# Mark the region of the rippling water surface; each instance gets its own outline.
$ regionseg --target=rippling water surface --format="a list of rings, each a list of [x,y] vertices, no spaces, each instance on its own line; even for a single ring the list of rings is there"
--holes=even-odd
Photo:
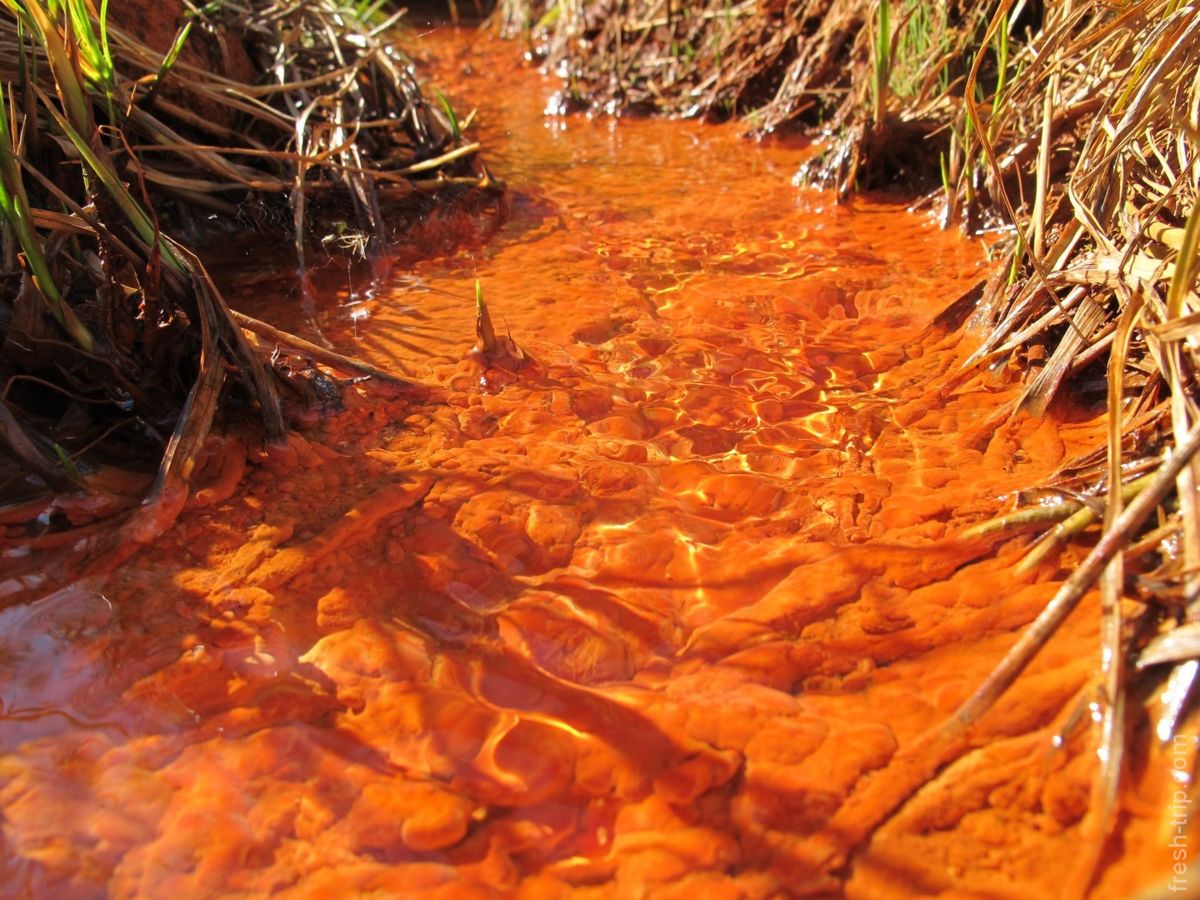
[[[280,449],[236,432],[211,444],[192,505],[167,536],[106,577],[70,583],[70,551],[46,564],[53,593],[0,611],[0,897],[523,897],[1058,896],[1064,860],[1079,853],[1091,764],[1084,736],[1049,750],[1056,719],[1093,670],[1094,616],[1080,613],[979,731],[978,746],[866,841],[880,815],[870,800],[900,750],[951,712],[982,679],[1056,586],[1011,580],[1012,552],[956,540],[954,532],[995,512],[1001,495],[1043,479],[1099,427],[1082,411],[1006,424],[992,415],[1014,395],[1004,373],[952,381],[973,339],[930,323],[986,272],[981,249],[892,204],[859,199],[848,209],[793,185],[803,147],[752,143],[699,123],[544,118],[553,84],[514,65],[514,47],[434,35],[435,78],[464,116],[473,101],[492,169],[511,186],[506,211],[428,225],[425,238],[456,248],[401,260],[381,281],[332,265],[313,273],[319,296],[306,306],[292,283],[224,276],[231,304],[425,382],[427,391],[396,397],[350,390],[345,411],[308,422]],[[1101,887],[1113,897],[1144,878],[1159,848],[1149,813],[1132,823]],[[524,351],[487,360],[472,353],[476,278],[502,337]]]

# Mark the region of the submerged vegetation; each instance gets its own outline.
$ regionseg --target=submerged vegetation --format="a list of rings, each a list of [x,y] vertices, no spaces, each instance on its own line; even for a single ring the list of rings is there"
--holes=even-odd
[[[447,197],[482,199],[500,190],[451,113],[428,104],[393,37],[402,13],[381,2],[224,2],[197,8],[176,2],[122,3],[119,11],[89,0],[4,0],[0,10],[0,63],[5,81],[0,103],[0,338],[4,403],[0,403],[4,523],[40,522],[40,532],[83,523],[133,507],[149,486],[147,502],[124,531],[137,540],[148,540],[172,521],[186,498],[189,477],[219,409],[251,408],[269,442],[282,440],[285,427],[279,388],[297,358],[347,374],[396,379],[228,309],[197,256],[180,241],[203,243],[229,226],[278,242],[291,232],[302,285],[307,255],[339,247],[376,257],[412,222]],[[150,35],[165,21],[158,47],[132,36]]]
[[[1141,690],[1152,677],[1162,700],[1152,708],[1154,731],[1165,742],[1182,724],[1200,677],[1200,460],[1200,395],[1196,380],[1200,341],[1200,216],[1195,215],[1200,175],[1200,9],[1169,0],[1125,4],[871,0],[552,2],[507,0],[496,17],[500,29],[520,37],[565,76],[564,104],[737,119],[750,134],[801,129],[815,136],[826,148],[797,178],[847,198],[858,189],[897,188],[939,208],[945,224],[988,235],[999,263],[993,276],[947,311],[946,321],[972,322],[984,339],[951,391],[988,370],[1010,372],[1024,384],[1019,399],[991,423],[996,430],[1015,415],[1044,416],[1062,393],[1102,392],[1108,409],[1108,445],[1065,467],[1058,482],[1030,490],[1013,513],[972,530],[969,540],[1055,525],[1034,547],[1019,577],[1076,538],[1095,542],[1053,601],[977,695],[919,749],[938,764],[961,752],[963,733],[1006,689],[1088,590],[1100,584],[1104,657],[1086,702],[1096,702],[1101,764],[1087,825],[1099,849],[1112,829],[1127,732],[1126,699],[1137,672]],[[894,804],[907,793],[892,786]]]

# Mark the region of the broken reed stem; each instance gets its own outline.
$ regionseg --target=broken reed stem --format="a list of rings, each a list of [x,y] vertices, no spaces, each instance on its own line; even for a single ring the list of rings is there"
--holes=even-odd
[[[266,323],[239,312],[231,310],[231,314],[235,322],[245,330],[274,342],[295,352],[299,355],[341,371],[354,372],[387,383],[402,386],[413,386],[413,383],[369,364],[321,347],[292,334],[279,330]]]
[[[966,530],[959,535],[959,540],[974,540],[1000,532],[1012,533],[1033,529],[1039,529],[1047,525],[1059,523],[1070,518],[1082,508],[1078,501],[1068,499],[1050,506],[1034,506],[1018,510],[1010,514],[985,521]]]
[[[1100,706],[1099,744],[1100,770],[1092,782],[1088,809],[1084,819],[1084,832],[1089,835],[1083,862],[1077,870],[1079,893],[1083,894],[1094,878],[1100,864],[1101,852],[1115,822],[1115,810],[1125,752],[1126,691],[1121,600],[1124,581],[1124,555],[1118,552],[1103,570],[1100,580],[1101,604],[1101,678],[1098,689]],[[1121,283],[1123,306],[1116,328],[1113,349],[1108,361],[1107,405],[1109,413],[1107,436],[1109,486],[1104,525],[1106,533],[1115,531],[1128,495],[1122,487],[1123,384],[1132,332],[1140,321],[1145,299],[1144,292],[1134,293]]]
[[[1069,540],[1092,526],[1100,516],[1099,511],[1093,507],[1085,506],[1077,509],[1041,539],[1020,562],[1014,570],[1014,577],[1019,579],[1027,576],[1057,549],[1066,544]],[[1153,481],[1155,475],[1152,473],[1120,486],[1118,494],[1125,501],[1132,500]]]
[[[1127,544],[1132,533],[1137,530],[1174,488],[1176,478],[1200,448],[1200,421],[1188,431],[1185,439],[1165,461],[1147,488],[1131,502],[1041,613],[982,685],[940,729],[942,738],[951,739],[961,733],[989,709],[1015,680],[1097,580],[1106,566]]]

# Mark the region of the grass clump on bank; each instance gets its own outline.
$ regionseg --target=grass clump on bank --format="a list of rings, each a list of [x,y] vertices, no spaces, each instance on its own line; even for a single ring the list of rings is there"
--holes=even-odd
[[[495,17],[501,32],[518,37],[566,76],[563,107],[654,112],[719,120],[735,118],[754,134],[798,127],[818,133],[848,137],[813,177],[846,193],[857,186],[876,186],[889,178],[938,175],[938,142],[926,143],[961,111],[962,81],[997,2],[928,4],[905,0],[777,0],[734,3],[730,0],[602,2],[554,2],[550,0],[501,0]],[[992,69],[1007,72],[1007,44],[999,38]],[[1015,13],[1011,25],[1014,33],[1026,27],[1029,14]]]
[[[1200,344],[1200,214],[1200,9],[1171,0],[1127,4],[994,2],[921,4],[899,0],[785,0],[734,4],[724,0],[542,3],[512,0],[501,5],[500,27],[523,38],[564,73],[569,102],[613,110],[629,108],[739,120],[753,134],[783,128],[804,129],[824,143],[826,151],[800,174],[808,183],[847,196],[863,188],[898,187],[939,206],[944,222],[975,232],[984,220],[999,228],[996,274],[948,312],[948,319],[971,322],[984,337],[961,380],[985,367],[1006,368],[1022,383],[1019,397],[993,425],[1019,413],[1043,417],[1063,392],[1101,390],[1108,408],[1107,444],[1065,468],[1059,481],[1030,493],[1026,507],[976,529],[973,537],[1060,522],[1033,548],[1027,571],[1089,528],[1098,542],[988,682],[919,749],[940,764],[962,751],[965,732],[1009,686],[1088,589],[1100,584],[1104,657],[1086,701],[1098,704],[1097,746],[1102,761],[1085,827],[1099,849],[1114,827],[1133,673],[1161,697],[1151,710],[1154,732],[1166,741],[1189,714],[1200,675],[1200,391],[1197,387]],[[934,770],[918,764],[908,792]],[[908,793],[888,787],[891,809]],[[1100,857],[1085,861],[1086,883]]]
[[[446,199],[485,198],[501,191],[461,129],[421,95],[412,66],[394,44],[401,13],[381,2],[224,2],[186,11],[183,3],[122,3],[119,16],[90,0],[3,0],[0,4],[0,212],[0,364],[3,386],[0,420],[2,522],[13,526],[36,520],[43,533],[120,512],[150,495],[126,533],[145,541],[171,523],[186,498],[188,479],[215,419],[231,398],[255,414],[268,441],[281,441],[285,430],[279,395],[288,353],[275,369],[247,335],[263,335],[267,354],[278,347],[341,372],[391,377],[229,310],[196,255],[178,239],[209,237],[211,219],[258,233],[260,240],[292,240],[302,279],[307,256],[323,251],[330,233],[366,255],[382,255],[407,225]],[[157,49],[136,38],[173,9],[179,11]],[[198,50],[220,48],[215,64]]]

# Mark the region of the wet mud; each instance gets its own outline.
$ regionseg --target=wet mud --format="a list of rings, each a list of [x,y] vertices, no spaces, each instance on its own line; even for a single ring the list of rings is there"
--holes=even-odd
[[[1059,897],[1087,843],[1083,824],[1094,762],[1087,729],[1065,727],[1097,664],[1096,603],[1087,601],[952,760],[876,831],[899,759],[977,687],[1062,579],[1053,563],[1025,582],[1011,577],[1021,542],[962,542],[956,535],[1096,440],[1103,423],[1086,403],[1060,404],[1043,420],[1003,416],[1017,388],[1004,369],[956,379],[975,338],[930,323],[989,271],[982,249],[885,199],[860,198],[847,208],[793,186],[803,146],[740,141],[730,129],[680,122],[542,117],[554,85],[484,40],[430,36],[445,94],[489,98],[475,125],[511,190],[507,208],[427,223],[426,235],[455,249],[396,261],[390,275],[334,264],[313,273],[313,298],[286,280],[221,272],[231,305],[421,382],[419,391],[345,387],[340,409],[292,410],[296,429],[282,447],[237,430],[212,440],[179,524],[108,573],[98,574],[83,545],[36,541],[9,525],[0,616],[0,897],[519,897],[524,898]],[[1160,784],[1142,762],[1093,895],[1122,896],[1168,872]],[[475,348],[475,279],[509,352]]]

